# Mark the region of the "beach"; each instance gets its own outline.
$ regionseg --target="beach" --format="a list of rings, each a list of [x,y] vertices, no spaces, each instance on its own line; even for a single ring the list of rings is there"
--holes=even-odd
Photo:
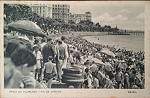
[[[99,44],[113,46],[116,48],[125,48],[125,49],[137,52],[140,51],[144,51],[144,34],[143,36],[133,35],[103,35],[99,36],[84,36],[83,39],[86,39],[88,41],[94,43],[92,42]]]

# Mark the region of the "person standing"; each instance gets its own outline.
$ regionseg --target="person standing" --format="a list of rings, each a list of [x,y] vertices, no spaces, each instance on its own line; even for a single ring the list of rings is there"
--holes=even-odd
[[[55,58],[55,48],[52,42],[52,39],[50,38],[47,39],[47,44],[43,46],[42,52],[43,58],[43,63],[47,62],[48,60],[49,55],[50,56],[53,57],[53,61]]]
[[[117,84],[117,88],[120,89],[122,88],[123,81],[124,79],[123,78],[123,74],[120,68],[118,68],[116,74],[115,73],[115,77]]]
[[[52,59],[54,58],[50,57],[48,59],[48,63],[47,61],[44,65],[44,78],[46,81],[47,83],[48,81],[48,88],[51,88],[53,78],[56,76],[56,72],[55,65],[56,64],[52,63]]]
[[[41,45],[41,51],[43,48],[47,43],[47,38],[45,36],[41,41],[40,47]]]
[[[130,85],[129,76],[128,72],[125,72],[124,77],[124,87],[125,89],[129,89]]]
[[[68,53],[67,46],[63,41],[61,41],[64,40],[65,39],[61,38],[62,39],[62,40],[60,40],[57,41],[56,52],[56,67],[57,71],[58,81],[61,82],[61,81],[62,76],[61,78],[62,71],[62,67],[65,68],[67,64]]]
[[[36,45],[32,48],[34,48],[33,54],[35,55],[37,63],[36,65],[35,72],[35,79],[39,81],[41,80],[42,70],[42,66],[41,62],[42,58],[42,55],[39,49],[41,48],[37,45]]]
[[[66,68],[67,62],[68,56],[69,58],[68,49],[68,45],[64,42],[66,38],[63,36],[61,38],[62,44],[60,50],[62,47],[62,52],[59,53],[63,53],[60,55],[64,55],[63,63],[62,67],[65,68]],[[63,52],[64,50],[64,54]]]
[[[93,86],[92,87],[93,78],[91,73],[89,69],[87,68],[85,69],[84,78],[84,83],[83,83],[85,86],[85,88],[92,88]]]

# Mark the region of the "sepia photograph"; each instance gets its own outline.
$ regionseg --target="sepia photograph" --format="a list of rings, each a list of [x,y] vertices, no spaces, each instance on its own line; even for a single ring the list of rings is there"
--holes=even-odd
[[[137,89],[146,90],[146,85],[145,54],[146,40],[145,36],[147,32],[145,32],[145,5],[138,3],[134,5],[132,4],[121,3],[111,4],[100,4],[100,1],[93,1],[87,2],[82,1],[78,2],[53,2],[43,3],[39,2],[21,3],[3,3],[2,20],[3,18],[3,56],[3,65],[4,69],[3,73],[4,83],[3,82],[4,89],[22,90],[27,89],[33,90],[38,89],[55,89],[59,90],[63,89],[68,90],[100,90],[111,90],[115,89],[120,90],[128,90],[127,93],[137,93]]]
[[[87,5],[79,4],[81,5],[53,4],[33,4],[29,5],[21,4],[4,4],[4,49],[5,47],[4,56],[5,71],[4,75],[5,83],[4,81],[5,88],[42,88],[42,86],[50,88],[79,88],[100,89],[104,88],[111,89],[143,89],[145,84],[144,69],[144,7],[142,6],[99,6],[100,5],[95,6],[83,7]]]

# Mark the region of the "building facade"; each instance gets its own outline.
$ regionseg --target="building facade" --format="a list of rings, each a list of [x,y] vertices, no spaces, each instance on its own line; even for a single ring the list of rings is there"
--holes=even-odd
[[[92,21],[92,16],[91,12],[85,12],[86,20]]]
[[[83,14],[74,14],[70,13],[70,16],[69,21],[74,21],[72,22],[79,23],[81,21],[86,21],[87,20],[92,21],[92,17],[91,12],[86,12]]]
[[[69,5],[59,4],[53,4],[52,7],[52,19],[60,20],[66,23],[68,23],[70,10],[70,6]]]
[[[42,4],[32,4],[31,7],[32,11],[36,13],[40,16],[44,18],[50,17],[51,19],[52,17],[52,5]]]
[[[48,17],[62,22],[68,23],[70,21],[74,21],[72,22],[79,23],[80,21],[84,21],[87,20],[92,21],[92,16],[91,12],[86,12],[83,14],[76,14],[76,13],[74,14],[70,13],[70,5],[62,4],[48,4],[50,5],[46,4],[32,4],[31,7],[32,11],[36,13],[40,16],[46,18]]]
[[[70,10],[70,6],[69,5],[59,4],[54,4],[50,5],[49,3],[49,5],[45,4],[35,4],[31,5],[31,7],[32,11],[36,13],[40,16],[45,18],[50,17],[50,18],[66,22],[67,23],[68,23]]]

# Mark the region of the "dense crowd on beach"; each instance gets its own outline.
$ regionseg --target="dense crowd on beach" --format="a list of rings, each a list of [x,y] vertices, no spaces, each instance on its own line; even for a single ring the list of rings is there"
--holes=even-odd
[[[87,58],[89,57],[87,56],[91,56],[100,60],[107,65],[111,64],[111,69],[106,68],[106,66],[102,64],[97,64],[97,70],[94,70],[94,72],[90,72],[91,76],[92,76],[92,80],[96,78],[99,82],[97,88],[116,88],[133,89],[144,88],[144,83],[145,79],[144,72],[144,52],[140,51],[140,52],[129,51],[125,49],[116,49],[116,48],[105,45],[102,45],[88,42],[88,41],[79,37],[74,38],[73,36],[66,41],[66,43],[73,45],[78,51],[80,55],[80,59],[84,57]],[[100,54],[100,53],[102,49],[108,49],[114,53],[116,57],[112,57],[108,55]],[[94,63],[91,63],[90,65],[92,69],[92,67]],[[82,63],[85,64],[85,62]],[[94,87],[96,86],[91,86]]]
[[[74,36],[68,37],[69,36],[56,37],[32,38],[32,40],[25,35],[21,34],[22,37],[12,38],[7,40],[7,35],[5,38],[5,54],[4,52],[5,60],[4,65],[5,71],[4,76],[5,88],[44,88],[46,83],[46,87],[51,88],[53,83],[53,79],[61,83],[63,78],[62,76],[63,72],[62,69],[66,69],[75,66],[79,66],[82,70],[82,74],[84,79],[81,83],[81,88],[95,88],[100,89],[104,88],[111,89],[144,89],[145,82],[144,69],[144,52],[142,51],[139,52],[129,51],[125,49],[117,49],[113,47],[88,42],[88,41],[79,37],[72,37]],[[102,53],[101,50],[105,50],[105,49],[109,51],[115,55],[111,55],[106,53]],[[95,61],[96,58],[99,62]]]

